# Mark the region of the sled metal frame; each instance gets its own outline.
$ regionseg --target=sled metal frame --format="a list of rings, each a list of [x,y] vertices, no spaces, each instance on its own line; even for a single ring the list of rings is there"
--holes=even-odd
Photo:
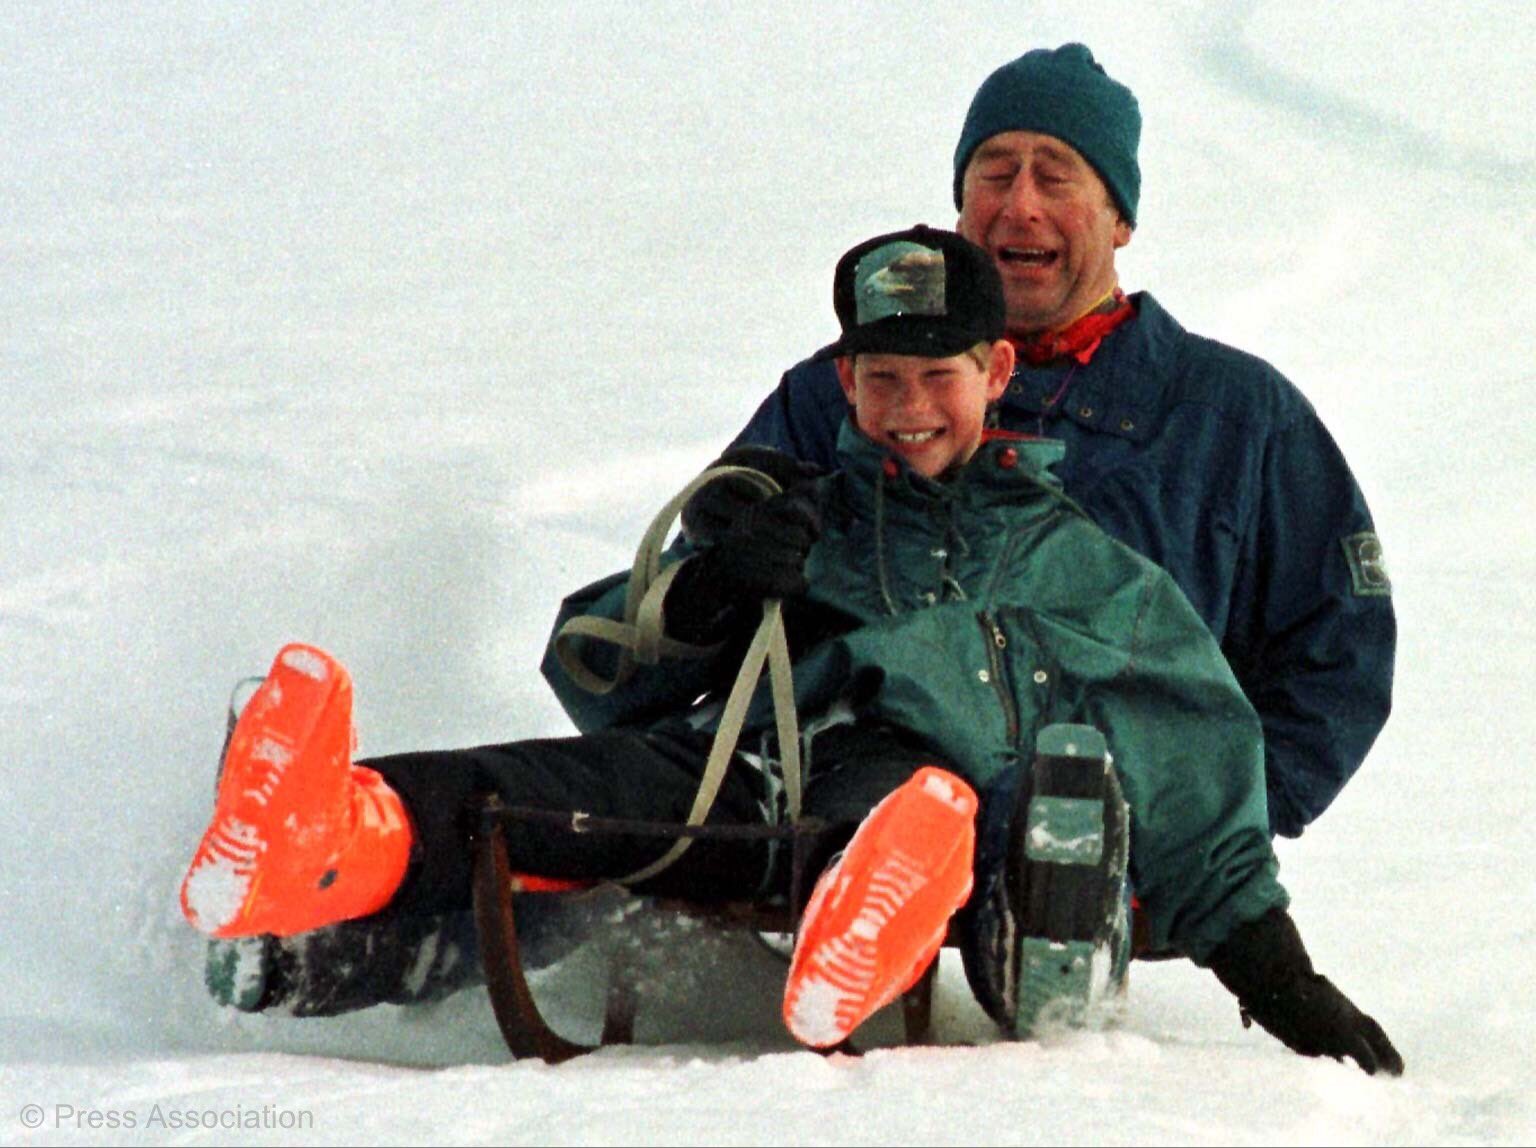
[[[639,997],[635,968],[615,956],[610,965],[602,1032],[597,1046],[574,1042],[558,1034],[546,1022],[533,997],[524,972],[513,905],[514,876],[509,861],[505,834],[519,821],[556,825],[575,833],[611,833],[672,839],[787,840],[790,846],[791,874],[789,903],[741,901],[705,903],[665,898],[649,899],[654,910],[700,919],[720,929],[794,935],[804,901],[807,854],[827,827],[811,818],[792,826],[695,826],[608,818],[504,805],[492,796],[482,804],[474,857],[473,905],[481,958],[494,1013],[506,1044],[515,1059],[533,1058],[556,1064],[605,1046],[632,1044]],[[931,1038],[932,996],[938,965],[937,957],[918,981],[900,999],[907,1043],[928,1044]],[[857,1053],[847,1041],[825,1052]]]

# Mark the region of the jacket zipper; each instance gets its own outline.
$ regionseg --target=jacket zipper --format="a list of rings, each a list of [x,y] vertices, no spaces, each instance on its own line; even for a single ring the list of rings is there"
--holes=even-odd
[[[991,614],[985,611],[978,615],[978,620],[983,630],[988,654],[989,678],[1005,715],[1010,744],[1016,746],[1019,736],[1019,720],[1017,707],[1009,689],[1005,674],[1002,652],[1007,648],[1007,637]]]

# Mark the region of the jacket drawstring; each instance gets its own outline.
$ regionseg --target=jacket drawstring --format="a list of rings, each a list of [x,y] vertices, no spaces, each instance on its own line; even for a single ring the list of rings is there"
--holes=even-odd
[[[894,616],[900,613],[891,595],[885,541],[885,485],[887,476],[885,466],[877,467],[875,497],[875,545],[878,582],[881,597],[888,614]]]
[[[951,507],[948,528],[946,534],[946,548],[948,552],[942,584],[949,596],[948,600],[964,602],[970,600],[963,587],[953,574],[954,565],[948,555],[956,556],[961,559],[969,557],[971,550],[964,533],[956,526],[953,506]]]
[[[886,483],[889,476],[886,467],[880,466],[876,472],[874,519],[876,562],[878,583],[881,599],[888,615],[895,616],[901,613],[892,595],[885,534],[886,514]],[[945,532],[945,546],[963,558],[969,556],[971,549],[963,533],[956,528],[952,518]],[[969,596],[954,575],[946,569],[940,583],[951,601],[969,601]]]

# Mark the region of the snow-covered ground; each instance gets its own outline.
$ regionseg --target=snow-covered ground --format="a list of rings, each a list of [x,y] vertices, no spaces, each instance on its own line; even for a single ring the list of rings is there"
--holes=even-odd
[[[1535,931],[1536,438],[1526,404],[1535,389],[1536,11],[1523,0],[1412,5],[1314,0],[1139,4],[683,4],[228,5],[172,0],[151,5],[0,5],[0,771],[0,1143],[1524,1143],[1536,1138]],[[201,942],[178,918],[173,891],[206,813],[228,689],[291,638],[323,643],[353,668],[364,751],[375,753],[566,731],[534,668],[560,592],[622,565],[652,509],[736,430],[781,370],[831,336],[830,267],[852,241],[917,221],[951,223],[949,156],[970,93],[991,68],[1027,47],[1082,38],[1139,94],[1145,116],[1141,225],[1121,264],[1126,286],[1151,289],[1188,326],[1266,355],[1304,388],[1335,431],[1373,503],[1391,567],[1402,632],[1396,713],[1358,780],[1302,841],[1281,843],[1283,871],[1317,962],[1385,1025],[1409,1064],[1399,1081],[1293,1056],[1238,1017],[1214,979],[1187,965],[1137,966],[1124,1022],[1035,1044],[994,1043],[949,957],[939,986],[940,1033],[981,1047],[877,1050],[858,1060],[797,1052],[776,1022],[780,966],[745,939],[684,938],[640,1022],[640,1043],[553,1068],[508,1062],[482,991],[431,1008],[316,1022],[230,1016],[208,1004],[200,984]],[[552,1011],[574,1033],[594,1024],[595,961],[581,954],[539,982]]]

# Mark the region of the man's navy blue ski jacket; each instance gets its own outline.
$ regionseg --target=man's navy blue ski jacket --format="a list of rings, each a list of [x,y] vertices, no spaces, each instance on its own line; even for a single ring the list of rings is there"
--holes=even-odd
[[[1147,293],[1130,296],[1138,315],[1109,334],[1088,362],[1019,367],[997,409],[998,426],[1062,439],[1067,453],[1056,469],[1066,491],[1109,533],[1166,568],[1213,632],[1263,723],[1266,740],[1266,779],[1271,829],[1295,837],[1328,806],[1355,772],[1389,715],[1396,631],[1390,588],[1370,513],[1344,458],[1308,400],[1273,367],[1256,357],[1188,332]],[[831,362],[805,361],[790,369],[735,441],[771,446],[829,467],[836,465],[836,438],[848,408]]]

